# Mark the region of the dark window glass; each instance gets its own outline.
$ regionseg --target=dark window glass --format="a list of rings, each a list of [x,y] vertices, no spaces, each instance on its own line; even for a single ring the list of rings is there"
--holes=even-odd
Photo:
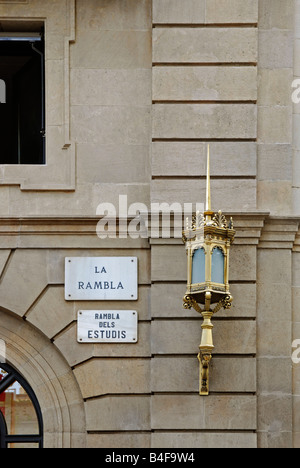
[[[44,103],[44,44],[42,37],[2,36],[0,40],[0,133],[1,142],[0,164],[45,164],[45,126]]]

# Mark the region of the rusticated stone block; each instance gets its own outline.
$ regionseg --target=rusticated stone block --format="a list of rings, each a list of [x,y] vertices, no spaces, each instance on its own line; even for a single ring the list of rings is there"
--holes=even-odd
[[[89,400],[85,403],[86,411],[86,422],[88,431],[146,431],[151,429],[150,418],[150,397],[146,396],[125,396],[116,397],[111,396],[107,397]]]
[[[257,61],[257,30],[253,28],[162,28],[157,27],[153,31],[153,62],[158,63],[223,63],[227,62],[254,63]]]
[[[256,138],[257,132],[256,105],[252,104],[157,104],[153,106],[153,130],[152,135],[154,139],[199,139],[203,138],[234,139],[252,139]]]
[[[225,395],[212,395],[207,398],[199,398],[199,395],[154,395],[152,398],[152,427],[155,429],[174,429],[189,430],[194,429],[203,430],[207,429],[212,430],[256,430],[256,397],[247,395],[235,395],[231,396]]]

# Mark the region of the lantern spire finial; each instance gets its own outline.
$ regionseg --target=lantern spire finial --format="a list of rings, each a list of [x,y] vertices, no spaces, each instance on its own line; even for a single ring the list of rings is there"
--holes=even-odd
[[[207,171],[206,190],[206,211],[211,211],[211,197],[210,178],[210,147],[208,143],[207,152]]]
[[[206,202],[205,211],[204,215],[206,216],[206,223],[210,223],[212,215],[214,214],[211,208],[211,194],[210,175],[210,148],[208,143],[207,152],[207,167],[206,186]]]

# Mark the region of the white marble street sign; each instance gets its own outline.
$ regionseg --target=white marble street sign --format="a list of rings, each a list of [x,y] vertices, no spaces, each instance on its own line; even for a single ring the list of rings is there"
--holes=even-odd
[[[138,316],[137,311],[128,310],[124,311],[116,310],[81,310],[78,312],[77,333],[77,339],[79,343],[136,343],[138,340]]]
[[[97,301],[104,300],[138,300],[138,261],[136,257],[67,257],[65,260],[65,300],[93,300]]]

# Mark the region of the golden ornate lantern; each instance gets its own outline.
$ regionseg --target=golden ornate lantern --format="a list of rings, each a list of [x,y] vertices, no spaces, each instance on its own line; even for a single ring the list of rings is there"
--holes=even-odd
[[[202,327],[202,336],[198,358],[200,365],[200,395],[209,395],[209,367],[212,356],[211,354],[214,348],[212,336],[213,325],[211,321],[212,316],[222,308],[229,309],[233,299],[229,290],[229,251],[235,235],[232,218],[228,222],[220,210],[216,215],[211,209],[210,180],[210,158],[208,145],[207,167],[206,208],[204,214],[198,212],[192,217],[192,221],[187,220],[186,227],[183,232],[183,240],[186,246],[188,260],[187,277],[187,290],[184,299],[184,307],[188,309],[193,308],[203,316],[204,320]],[[216,304],[213,310],[211,308],[212,304]]]

